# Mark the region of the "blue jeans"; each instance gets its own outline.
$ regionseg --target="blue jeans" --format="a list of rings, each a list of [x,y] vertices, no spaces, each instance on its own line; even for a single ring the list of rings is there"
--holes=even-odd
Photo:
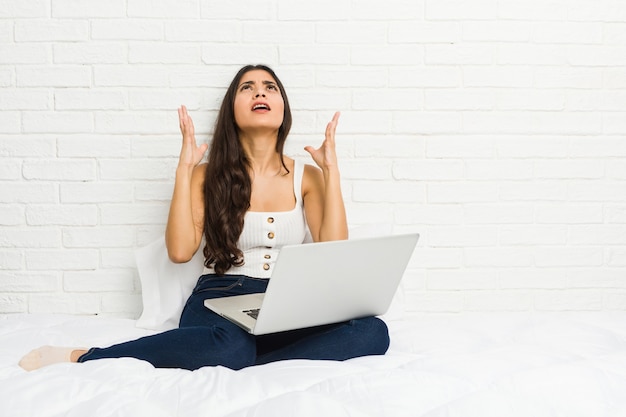
[[[254,365],[289,359],[342,360],[369,355],[382,355],[387,351],[389,344],[388,328],[383,321],[375,317],[362,318],[340,323],[259,336],[251,335],[236,325],[216,314],[204,306],[204,299],[244,294],[265,292],[269,280],[233,275],[220,276],[209,274],[200,277],[182,312],[179,328],[104,348],[92,348],[79,358],[79,362],[105,358],[131,357],[147,361],[157,368],[180,368],[192,370],[207,366],[224,366],[235,370]]]

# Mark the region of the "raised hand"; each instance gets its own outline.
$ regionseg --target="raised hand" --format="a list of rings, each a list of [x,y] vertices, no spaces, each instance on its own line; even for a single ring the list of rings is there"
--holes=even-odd
[[[316,149],[312,146],[306,146],[304,149],[310,154],[317,165],[323,170],[335,167],[337,166],[337,158],[335,148],[335,133],[339,118],[340,113],[336,112],[331,120],[327,125],[325,133],[325,139],[319,148]]]
[[[199,164],[208,148],[208,144],[201,144],[199,147],[196,143],[194,125],[191,117],[188,113],[187,108],[183,105],[178,109],[179,123],[183,139],[179,161],[179,166],[183,166],[192,168]]]

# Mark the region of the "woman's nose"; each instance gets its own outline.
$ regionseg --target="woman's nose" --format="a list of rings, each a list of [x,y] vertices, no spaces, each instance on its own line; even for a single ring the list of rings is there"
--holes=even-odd
[[[261,96],[265,97],[265,93],[261,91],[257,91],[255,95],[255,97],[257,97]]]

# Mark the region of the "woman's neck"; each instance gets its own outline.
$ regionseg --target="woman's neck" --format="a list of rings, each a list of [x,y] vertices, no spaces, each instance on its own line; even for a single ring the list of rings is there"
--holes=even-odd
[[[276,148],[277,138],[276,133],[264,135],[251,135],[240,132],[240,140],[250,162],[252,172],[255,176],[262,175],[275,175],[282,171],[282,165],[279,153],[276,152]]]

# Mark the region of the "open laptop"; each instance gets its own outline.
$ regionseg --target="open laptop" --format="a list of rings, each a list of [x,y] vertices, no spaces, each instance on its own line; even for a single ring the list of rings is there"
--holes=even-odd
[[[205,306],[255,335],[265,334],[346,321],[351,319],[384,314],[388,309],[417,243],[419,235],[415,233],[388,236],[285,246],[281,248],[265,293],[206,299]]]

